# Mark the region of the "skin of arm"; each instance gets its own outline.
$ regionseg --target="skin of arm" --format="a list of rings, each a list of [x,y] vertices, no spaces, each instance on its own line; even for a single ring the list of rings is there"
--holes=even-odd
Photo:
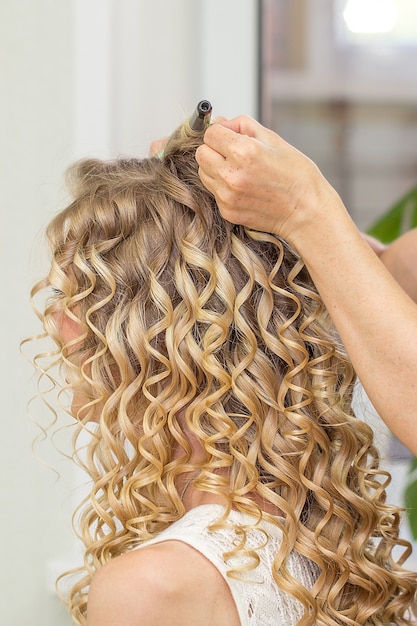
[[[204,145],[199,148],[196,156],[202,181],[214,195],[223,217],[233,223],[276,234],[290,242],[302,256],[339,332],[359,377],[373,404],[386,424],[413,453],[417,454],[417,307],[394,279],[357,229],[337,193],[325,179],[313,162],[278,136],[249,117],[242,116],[232,120],[214,124],[206,131]]]

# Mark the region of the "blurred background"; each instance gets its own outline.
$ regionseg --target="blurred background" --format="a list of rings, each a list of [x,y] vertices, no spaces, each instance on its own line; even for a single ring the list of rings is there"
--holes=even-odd
[[[390,206],[417,184],[417,0],[262,0],[260,114],[264,123],[273,128],[315,161],[342,197],[359,227],[365,231]]]
[[[54,593],[54,578],[65,568],[80,562],[81,553],[71,534],[71,512],[79,498],[80,477],[56,451],[52,442],[41,437],[32,449],[39,430],[27,414],[27,402],[36,391],[32,369],[19,352],[19,341],[41,330],[29,304],[29,288],[46,270],[43,229],[65,202],[63,172],[72,161],[83,156],[113,157],[123,154],[146,155],[150,141],[173,131],[204,97],[212,101],[215,115],[234,116],[244,112],[262,121],[315,160],[343,198],[359,227],[365,230],[417,182],[417,17],[415,0],[209,0],[65,0],[17,0],[0,3],[0,177],[2,312],[1,336],[2,434],[0,438],[0,530],[3,541],[0,553],[0,623],[10,626],[69,626],[70,621]],[[358,393],[358,415],[374,423],[387,466],[394,470],[393,498],[401,499],[407,461],[403,452],[394,453],[390,435],[376,418],[364,394]],[[34,419],[45,425],[51,416],[35,413]]]

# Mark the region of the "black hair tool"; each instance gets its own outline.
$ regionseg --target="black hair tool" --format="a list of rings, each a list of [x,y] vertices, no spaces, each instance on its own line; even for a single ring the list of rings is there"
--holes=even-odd
[[[209,124],[211,117],[212,107],[211,103],[207,100],[203,100],[198,103],[195,111],[189,119],[189,125],[192,131],[201,132],[205,130]]]

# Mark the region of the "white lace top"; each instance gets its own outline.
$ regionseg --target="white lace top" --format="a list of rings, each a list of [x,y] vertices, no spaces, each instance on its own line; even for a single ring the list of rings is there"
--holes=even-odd
[[[245,557],[235,557],[226,562],[222,555],[231,549],[236,537],[233,527],[209,532],[208,527],[219,519],[224,511],[223,505],[205,504],[194,508],[152,540],[144,543],[140,547],[147,546],[169,540],[179,540],[191,546],[202,554],[215,566],[225,579],[230,589],[236,605],[242,626],[295,626],[304,613],[301,603],[278,587],[271,575],[271,567],[274,557],[281,542],[281,531],[269,522],[262,521],[259,526],[268,533],[268,543],[262,548],[258,548],[265,543],[265,534],[254,528],[247,532],[247,547],[256,548],[261,561],[257,568],[246,573],[239,574],[239,579],[231,578],[227,572],[242,565],[245,561]],[[311,589],[319,573],[318,567],[305,557],[294,551],[289,558],[288,569],[292,576],[301,582],[307,589]],[[228,518],[231,523],[243,526],[254,524],[254,517],[232,510]]]

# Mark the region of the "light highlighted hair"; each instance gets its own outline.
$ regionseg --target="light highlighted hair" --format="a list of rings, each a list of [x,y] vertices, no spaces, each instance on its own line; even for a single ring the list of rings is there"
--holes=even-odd
[[[90,159],[76,164],[68,173],[73,202],[53,219],[47,231],[52,257],[50,274],[34,288],[33,295],[51,286],[56,290],[40,315],[46,332],[57,344],[65,390],[82,386],[86,400],[76,416],[79,432],[93,419],[99,422],[82,461],[92,480],[91,494],[79,512],[79,533],[85,545],[84,575],[73,586],[68,602],[74,623],[85,624],[87,590],[93,573],[108,560],[153,537],[185,513],[177,479],[196,471],[195,488],[224,496],[230,507],[261,516],[252,494],[280,509],[283,519],[262,515],[283,530],[283,541],[272,572],[279,585],[301,601],[306,611],[302,625],[368,625],[409,624],[407,613],[415,601],[416,575],[402,568],[411,548],[399,536],[400,510],[386,503],[385,489],[391,478],[381,470],[370,427],[354,417],[351,405],[354,372],[304,264],[289,245],[277,237],[230,224],[221,217],[214,200],[199,180],[194,154],[202,136],[185,125],[172,136],[161,158],[102,161]],[[307,590],[291,576],[285,565],[292,549],[312,560],[321,571],[312,590]],[[65,344],[55,320],[58,314],[72,320],[80,332],[71,342]],[[184,425],[201,445],[204,459],[192,461],[190,442],[184,434]],[[52,376],[43,365],[41,375]]]

